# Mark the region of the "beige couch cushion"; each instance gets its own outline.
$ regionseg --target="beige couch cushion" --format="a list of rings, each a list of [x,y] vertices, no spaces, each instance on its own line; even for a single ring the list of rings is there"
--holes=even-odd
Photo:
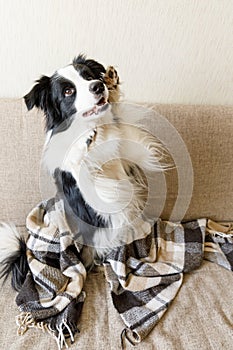
[[[126,342],[126,349],[149,350],[232,350],[233,322],[233,311],[232,307],[233,293],[231,286],[233,285],[233,273],[206,261],[201,268],[185,276],[184,282],[178,295],[160,322],[143,342],[135,347]],[[80,333],[76,335],[76,343],[69,349],[112,350],[121,350],[120,335],[124,327],[120,317],[114,308],[112,304],[109,288],[104,278],[101,267],[95,273],[91,273],[86,282],[85,289],[87,295],[79,325]],[[57,346],[53,338],[39,330],[30,329],[21,337],[16,335],[15,317],[18,313],[14,300],[15,294],[7,283],[1,291],[0,316],[0,342],[2,350],[21,350],[25,349],[50,350],[57,350]]]
[[[140,350],[232,350],[233,326],[233,311],[232,307],[233,293],[233,273],[206,261],[201,268],[185,276],[181,289],[168,311],[144,342],[135,348]],[[193,163],[195,176],[193,198],[185,218],[191,218],[207,216],[219,220],[232,220],[233,210],[232,152],[233,148],[233,107],[185,106],[165,106],[157,105],[153,107],[167,118],[177,129],[185,141]],[[41,116],[36,112],[27,113],[22,100],[1,100],[0,109],[0,220],[10,220],[20,225],[24,225],[26,215],[42,198],[39,184],[40,160],[43,141],[43,125]],[[103,271],[100,267],[89,275],[85,287],[87,295],[80,322],[80,333],[71,349],[110,350],[121,350],[120,335],[124,326],[112,303],[108,285],[103,275]],[[35,349],[40,350],[56,350],[57,346],[54,339],[38,330],[31,329],[22,338],[16,335],[15,315],[19,314],[14,302],[15,294],[8,283],[1,288],[0,301],[0,343],[3,350]],[[177,181],[175,172],[167,174],[168,197],[167,206],[163,215],[167,216],[176,192]],[[127,343],[125,348],[133,350],[134,347]]]
[[[233,221],[233,174],[232,170],[233,152],[233,140],[232,136],[233,128],[233,107],[215,106],[196,106],[166,105],[156,105],[154,109],[166,117],[170,123],[174,126],[181,136],[187,148],[190,155],[193,167],[194,179],[192,198],[188,209],[185,216],[187,220],[203,217],[211,218],[217,221]],[[177,182],[176,171],[168,173],[167,179],[168,191],[166,206],[163,216],[168,217],[170,207],[176,197],[177,189]]]
[[[179,132],[187,147],[193,164],[194,176],[194,185],[191,203],[184,219],[207,217],[217,220],[227,221],[233,218],[233,174],[232,170],[233,152],[233,140],[232,136],[233,126],[233,107],[227,107],[164,105],[155,105],[154,109],[166,118]],[[40,169],[41,154],[44,140],[43,119],[38,111],[27,112],[22,100],[5,99],[0,101],[0,200],[0,220],[10,220],[19,225],[24,225],[26,216],[34,205],[49,195],[45,176],[41,176]],[[177,170],[175,169],[167,172],[166,177],[167,184],[166,203],[162,217],[168,219],[176,199],[178,186],[177,181]],[[181,151],[180,157],[181,161],[183,156]],[[185,201],[186,194],[182,193]]]
[[[40,161],[43,142],[43,126],[42,119],[35,114],[27,114],[24,108],[22,100],[1,100],[0,107],[0,197],[0,220],[9,220],[19,225],[24,225],[26,216],[34,205],[41,199],[38,180],[39,176]]]

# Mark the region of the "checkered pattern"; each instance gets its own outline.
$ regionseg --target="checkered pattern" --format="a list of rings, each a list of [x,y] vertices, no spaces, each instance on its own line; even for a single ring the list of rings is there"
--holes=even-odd
[[[159,321],[177,294],[182,284],[184,273],[194,270],[200,266],[204,258],[211,261],[219,264],[228,269],[233,270],[233,238],[230,236],[221,237],[217,235],[208,234],[206,231],[206,220],[203,219],[181,224],[177,224],[159,220],[150,234],[145,238],[135,241],[128,245],[119,248],[110,253],[105,264],[106,276],[111,286],[112,299],[115,307],[120,314],[126,326],[123,334],[132,344],[139,343],[150,332]]]
[[[65,218],[63,201],[58,198],[54,198],[47,201],[40,203],[39,206],[32,210],[27,219],[27,227],[30,233],[27,243],[27,255],[30,271],[22,288],[16,299],[16,302],[21,312],[17,319],[19,327],[18,334],[23,334],[29,327],[37,327],[45,330],[54,335],[60,348],[66,344],[65,336],[70,336],[72,340],[74,335],[77,331],[77,322],[81,313],[82,306],[85,298],[85,294],[82,290],[86,276],[86,271],[79,257],[80,253],[72,238],[71,232]]]
[[[203,258],[214,262],[228,269],[233,270],[233,241],[232,234],[221,234],[212,230],[207,230],[207,223],[205,219],[201,219],[181,224],[158,220],[150,233],[145,233],[144,237],[113,249],[106,258],[104,263],[106,277],[110,285],[113,303],[125,323],[126,327],[122,334],[122,339],[126,338],[134,344],[140,342],[149,333],[162,317],[177,294],[182,284],[184,273],[191,271],[201,266]],[[77,330],[77,322],[80,315],[85,296],[82,290],[86,276],[86,272],[80,258],[82,249],[74,242],[73,237],[65,216],[63,201],[58,198],[53,198],[38,205],[29,215],[27,219],[27,227],[30,233],[30,237],[27,243],[27,254],[30,268],[30,272],[16,300],[21,312],[17,320],[20,335],[32,326],[44,329],[56,337],[59,348],[67,345],[66,340],[67,335],[74,341],[73,335]]]

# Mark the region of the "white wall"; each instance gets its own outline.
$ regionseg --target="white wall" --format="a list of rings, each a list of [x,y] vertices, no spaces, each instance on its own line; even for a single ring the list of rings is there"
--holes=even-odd
[[[76,54],[83,52],[107,65],[112,64],[117,66],[123,83],[123,87],[126,99],[141,102],[216,104],[233,104],[233,0],[227,0],[68,0],[0,0],[0,97],[21,97],[32,85],[34,80],[42,74],[50,74],[56,69],[69,63]]]

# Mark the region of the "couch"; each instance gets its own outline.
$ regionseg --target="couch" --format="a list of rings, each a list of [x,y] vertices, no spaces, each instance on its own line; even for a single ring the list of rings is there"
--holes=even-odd
[[[233,221],[233,174],[232,170],[233,152],[233,106],[204,106],[162,105],[154,104],[151,108],[164,117],[178,132],[187,148],[192,164],[193,176],[191,196],[184,214],[184,220],[207,217],[217,221]],[[177,296],[160,322],[143,342],[134,348],[140,350],[221,350],[233,350],[233,273],[205,260],[200,268],[185,275],[183,284]],[[53,193],[45,173],[41,169],[41,155],[44,139],[44,130],[43,119],[37,111],[27,112],[22,99],[0,99],[0,221],[13,221],[19,229],[25,231],[25,219],[30,210],[39,202]],[[85,290],[87,295],[79,325],[80,332],[70,349],[111,350],[121,350],[121,333],[124,326],[112,303],[109,287],[104,276],[103,268],[99,266],[90,273],[85,284]],[[14,301],[16,294],[11,288],[9,280],[1,287],[0,302],[0,348],[4,350],[32,349],[43,350],[57,350],[56,341],[49,335],[31,328],[24,336],[17,336],[17,327],[14,321],[18,311]],[[166,173],[166,200],[160,216],[165,219],[169,219],[179,188],[178,168]],[[178,163],[185,167],[180,153]],[[125,343],[126,349],[134,349],[130,343]],[[181,193],[181,197],[185,199],[186,193]]]

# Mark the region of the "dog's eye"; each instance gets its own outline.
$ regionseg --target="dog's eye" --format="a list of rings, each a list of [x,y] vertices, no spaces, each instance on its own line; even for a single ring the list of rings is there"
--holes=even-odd
[[[64,93],[65,97],[72,96],[74,94],[75,90],[76,89],[68,87],[64,89]]]

